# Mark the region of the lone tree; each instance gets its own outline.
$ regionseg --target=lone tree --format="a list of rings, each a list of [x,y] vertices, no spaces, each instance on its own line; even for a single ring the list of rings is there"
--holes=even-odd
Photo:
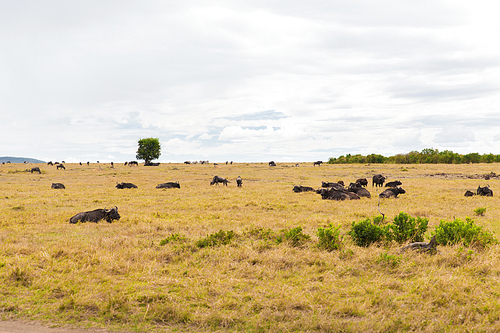
[[[136,158],[139,159],[145,160],[145,164],[149,164],[152,160],[160,158],[160,149],[161,151],[160,143],[158,138],[145,138],[138,141],[138,148]]]

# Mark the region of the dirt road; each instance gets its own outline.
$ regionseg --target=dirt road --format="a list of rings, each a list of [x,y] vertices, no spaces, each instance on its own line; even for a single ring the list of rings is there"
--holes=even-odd
[[[52,328],[41,324],[37,322],[17,321],[0,321],[0,333],[110,333],[109,331],[101,329],[77,329],[56,327]]]

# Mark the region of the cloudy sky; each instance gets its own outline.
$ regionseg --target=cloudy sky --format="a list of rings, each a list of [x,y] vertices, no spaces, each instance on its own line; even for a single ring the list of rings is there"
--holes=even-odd
[[[500,153],[500,34],[499,5],[492,1],[369,0],[163,1],[0,0],[0,156],[14,156],[71,162],[88,161],[125,161],[134,159],[139,138],[159,137],[162,147],[161,162],[182,162],[186,160],[234,161],[238,162],[323,160],[349,153],[390,155],[428,148],[458,152]]]

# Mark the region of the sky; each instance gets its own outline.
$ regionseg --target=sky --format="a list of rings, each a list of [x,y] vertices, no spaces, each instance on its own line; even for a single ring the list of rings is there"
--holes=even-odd
[[[465,154],[473,152],[500,154],[500,21],[498,17],[500,6],[493,1],[317,0],[187,1],[67,0],[0,1],[0,156],[15,156],[67,162],[118,162],[135,160],[139,139],[153,137],[161,141],[160,163],[206,160],[213,162],[264,162],[272,160],[286,162],[323,161],[346,154],[380,154],[388,156],[431,148]]]

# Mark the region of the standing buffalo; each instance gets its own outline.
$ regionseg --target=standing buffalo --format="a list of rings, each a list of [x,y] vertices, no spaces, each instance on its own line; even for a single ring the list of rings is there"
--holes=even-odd
[[[39,167],[34,167],[30,169],[30,171],[31,173],[36,172],[40,173],[41,175],[41,171]]]
[[[317,166],[315,165],[322,166],[320,165],[324,162],[322,161],[315,161],[317,162],[313,162],[313,166]]]
[[[123,183],[117,183],[116,188],[120,189],[133,188],[138,188],[135,184],[131,183],[127,183],[121,182]]]
[[[398,180],[395,181],[387,182],[385,186],[386,187],[396,187],[400,185],[403,185],[401,184],[403,183]]]
[[[488,185],[484,187],[478,186],[477,193],[477,195],[484,196],[493,196],[493,192],[489,187],[489,185]]]
[[[298,185],[300,186],[295,185],[293,188],[293,192],[298,193],[302,192],[315,191],[313,192],[317,191],[315,189],[311,187],[304,186]]]
[[[239,175],[236,180],[237,184],[237,187],[242,187],[242,179]]]
[[[57,169],[61,169],[60,168],[65,170],[65,166],[62,164],[58,164],[57,167]]]
[[[274,161],[270,161],[269,164],[269,166],[276,166],[276,163]]]
[[[214,176],[210,184],[210,185],[214,185],[214,184],[218,185],[218,183],[222,183],[227,186],[227,183],[231,182],[229,181],[225,178],[217,176]]]
[[[378,186],[382,187],[385,181],[386,177],[385,177],[380,174],[377,174],[373,176],[372,182],[372,186]]]
[[[156,188],[179,188],[180,190],[180,186],[179,182],[165,182],[167,183],[162,183],[156,186]]]
[[[358,183],[362,186],[367,186],[368,182],[366,178],[360,178],[356,180],[356,183]]]
[[[61,183],[52,183],[51,188],[54,189],[65,189],[65,186]]]
[[[121,216],[118,213],[118,208],[116,207],[111,209],[98,209],[91,211],[83,212],[79,213],[74,216],[70,218],[70,223],[75,224],[79,222],[87,222],[87,221],[96,223],[104,218],[109,224],[114,220],[119,220]]]
[[[379,197],[382,198],[397,198],[399,194],[403,194],[407,192],[402,188],[400,187],[393,187],[386,190],[379,194]]]

